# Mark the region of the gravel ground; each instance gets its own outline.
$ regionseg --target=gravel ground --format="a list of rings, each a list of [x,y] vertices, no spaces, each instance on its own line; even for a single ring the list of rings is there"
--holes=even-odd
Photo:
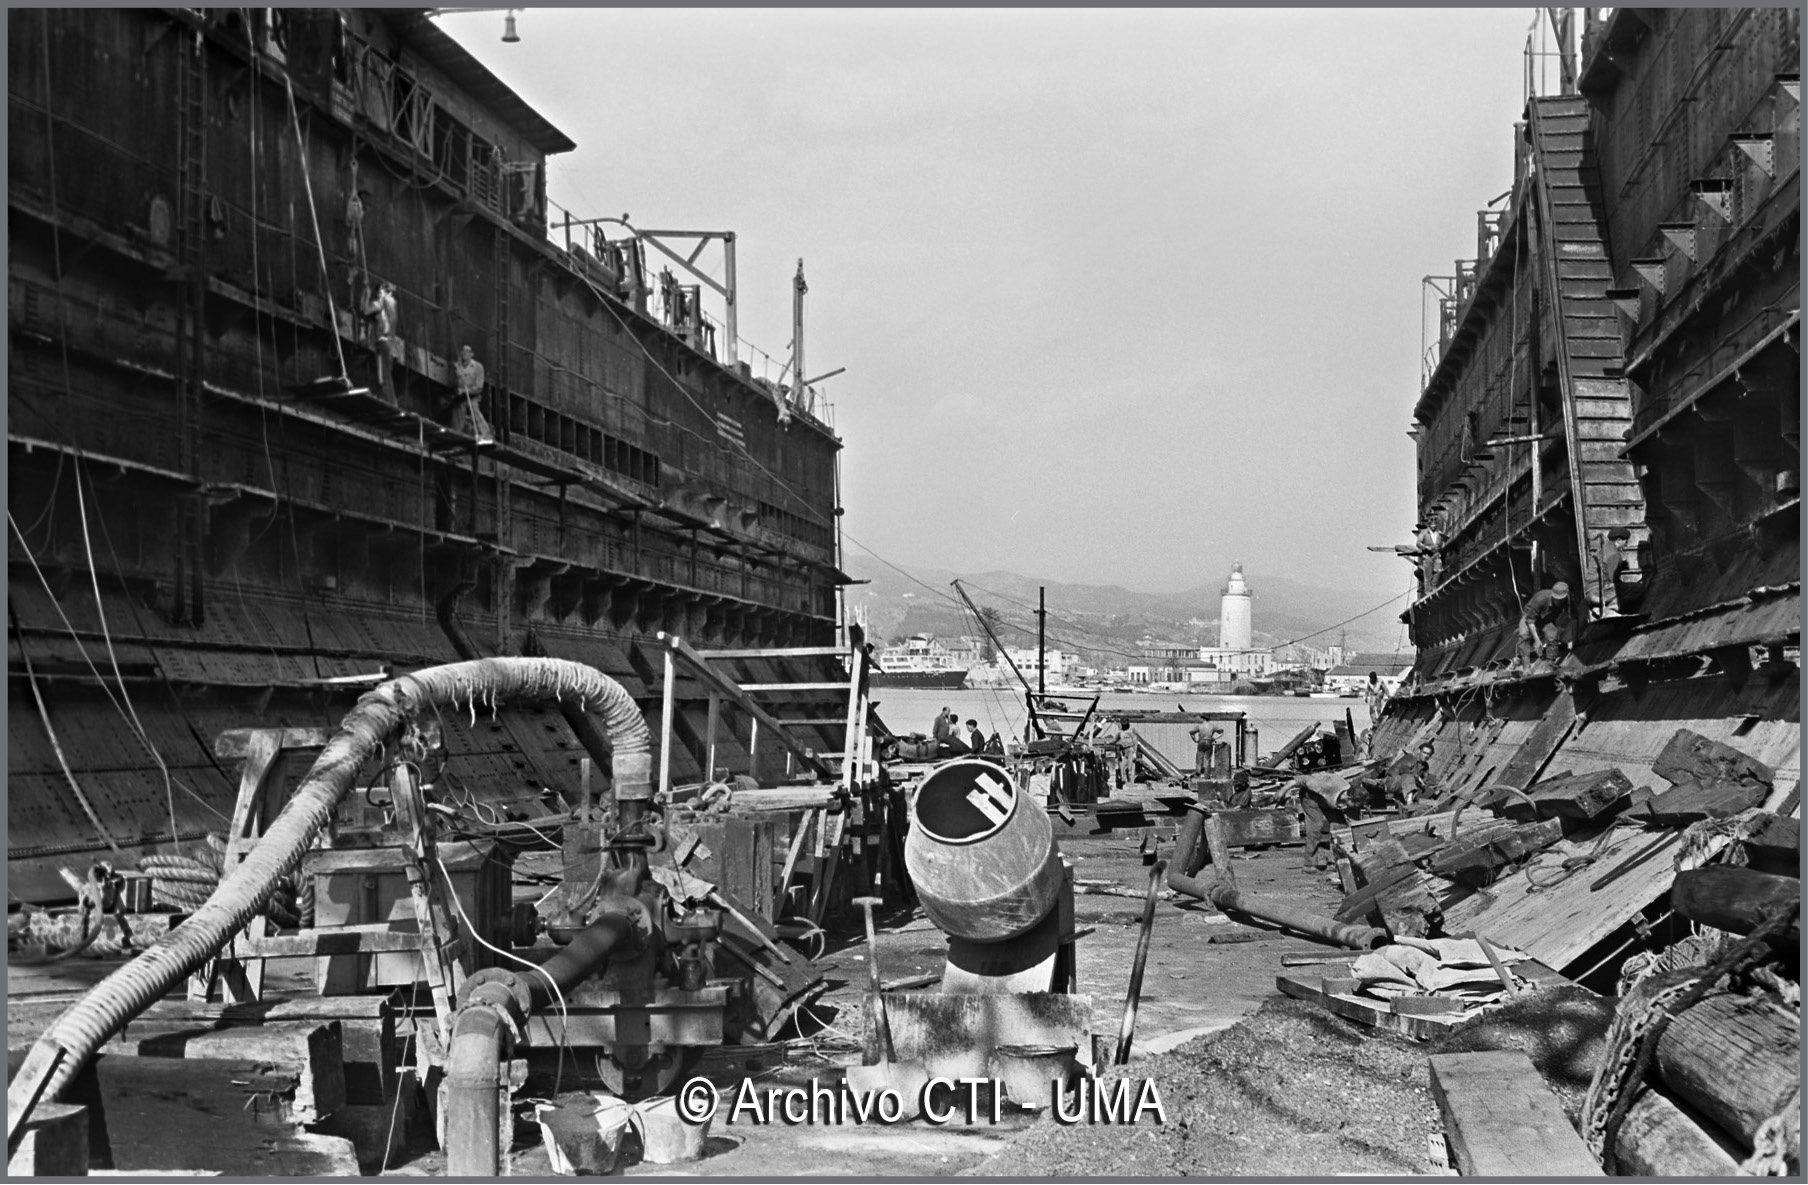
[[[967,1172],[980,1175],[1143,1176],[1325,1176],[1332,1173],[1401,1175],[1428,1172],[1427,1136],[1442,1129],[1430,1091],[1425,1046],[1387,1033],[1361,1032],[1311,1004],[1277,996],[1246,1021],[1110,1074],[1156,1082],[1168,1120],[1161,1125],[1146,1117],[1138,1126],[1062,1125],[1047,1117],[1011,1141],[1007,1148]]]

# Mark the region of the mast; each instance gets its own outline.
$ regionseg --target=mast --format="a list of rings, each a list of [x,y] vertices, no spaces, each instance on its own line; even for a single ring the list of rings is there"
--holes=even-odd
[[[1045,675],[1046,669],[1045,649],[1046,626],[1046,586],[1039,586],[1039,606],[1037,611],[1038,623],[1038,695],[1045,693],[1046,685]]]
[[[981,614],[957,579],[950,583],[980,626],[999,654],[1003,656],[1010,669],[1024,687],[1026,694],[1026,706],[1031,724],[1039,737],[1046,736],[1046,731],[1041,724],[1034,697],[1030,692],[1027,680],[1022,674],[983,614]]]

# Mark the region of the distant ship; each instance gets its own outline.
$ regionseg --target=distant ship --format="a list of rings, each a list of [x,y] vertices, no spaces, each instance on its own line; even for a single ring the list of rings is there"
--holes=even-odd
[[[879,653],[870,683],[876,687],[900,687],[954,690],[963,688],[967,682],[969,668],[932,635],[919,634],[910,636],[903,644],[888,647]]]
[[[904,687],[911,688],[957,690],[966,687],[967,671],[957,669],[952,670],[907,670],[894,672],[887,670],[874,670],[871,679],[871,687]]]

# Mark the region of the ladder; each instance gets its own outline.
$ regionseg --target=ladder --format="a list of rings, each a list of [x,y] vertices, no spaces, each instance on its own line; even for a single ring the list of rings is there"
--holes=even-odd
[[[208,1002],[217,987],[225,1004],[253,1002],[261,998],[266,959],[418,952],[442,1041],[450,1040],[454,997],[464,973],[459,957],[468,941],[457,929],[444,899],[443,879],[436,879],[437,855],[421,792],[406,763],[400,763],[391,776],[390,787],[418,932],[392,931],[387,923],[305,930],[293,935],[269,936],[267,919],[258,914],[216,957],[190,977],[187,994],[190,1001]],[[239,790],[222,865],[222,881],[247,858],[276,814],[285,795],[284,766],[289,755],[320,750],[329,738],[325,729],[239,729],[222,733],[215,743],[216,756],[243,758]]]
[[[1644,496],[1631,462],[1621,454],[1633,414],[1616,309],[1607,292],[1613,278],[1602,225],[1594,219],[1600,183],[1588,127],[1588,106],[1579,95],[1532,99],[1530,109],[1540,251],[1555,337],[1580,575],[1590,595],[1608,616],[1619,614],[1609,574],[1599,571],[1599,557],[1610,530],[1625,527],[1635,543],[1644,535]]]
[[[811,858],[819,872],[809,908],[811,921],[819,921],[828,901],[828,892],[847,841],[851,811],[858,809],[860,825],[866,822],[866,791],[877,784],[877,767],[874,761],[867,659],[861,648],[813,647],[694,650],[677,635],[659,633],[664,659],[659,791],[666,794],[671,788],[670,755],[675,738],[675,687],[680,668],[706,685],[709,705],[703,760],[706,781],[715,781],[722,701],[737,704],[752,719],[752,749],[756,754],[762,730],[794,760],[823,782],[835,782],[851,810],[806,812],[794,841],[784,880],[788,882],[807,833],[811,836]],[[739,684],[722,674],[712,662],[743,659],[836,658],[847,656],[850,668],[846,680],[805,680]],[[756,699],[757,695],[781,700],[798,692],[844,691],[847,698],[834,716],[777,717]],[[844,729],[840,754],[821,754],[797,738],[791,728],[836,726]],[[789,884],[779,885],[781,898]]]

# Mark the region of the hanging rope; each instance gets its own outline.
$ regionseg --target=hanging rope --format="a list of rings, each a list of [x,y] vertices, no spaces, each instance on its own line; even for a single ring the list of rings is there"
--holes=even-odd
[[[337,312],[331,289],[330,271],[321,233],[308,163],[307,148],[302,132],[291,81],[285,74],[284,83],[314,235],[321,275],[322,287],[328,305],[331,334],[339,364],[340,377],[349,382],[349,371],[346,363],[337,317]]]
[[[9,622],[13,629],[25,667],[26,679],[40,720],[52,747],[60,767],[80,807],[99,836],[116,855],[120,853],[119,846],[103,823],[71,770],[57,734],[50,721],[14,610],[8,605]]]

